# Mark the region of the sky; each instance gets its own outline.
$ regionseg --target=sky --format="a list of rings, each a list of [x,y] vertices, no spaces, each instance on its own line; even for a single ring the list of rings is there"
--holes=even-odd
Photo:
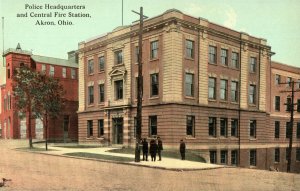
[[[115,28],[122,25],[122,0],[0,0],[0,16],[4,18],[4,37],[1,29],[1,42],[0,51],[3,52],[3,38],[4,40],[4,49],[15,48],[19,42],[23,50],[30,50],[33,54],[67,59],[67,52],[78,48],[78,43],[113,30]],[[140,6],[143,6],[144,14],[149,17],[153,17],[161,14],[167,10],[174,8],[192,16],[205,18],[211,22],[228,27],[237,31],[245,32],[256,37],[267,39],[267,43],[272,47],[272,51],[276,53],[272,58],[272,60],[291,65],[300,67],[300,62],[299,58],[300,52],[300,0],[202,0],[123,0],[123,19],[124,25],[129,25],[134,21],[138,20],[139,16],[132,12],[132,10],[139,11]],[[79,5],[84,6],[84,9],[71,9],[67,10],[51,9],[45,9],[45,3],[52,6],[63,5]],[[0,84],[4,84],[5,72],[2,62],[0,58]],[[89,14],[91,17],[69,17],[69,12],[78,13]],[[30,17],[31,14],[51,13],[52,11],[52,17]],[[38,20],[40,24],[40,20],[53,22],[57,25],[37,25]],[[72,25],[58,25],[59,20],[63,20],[67,23],[72,22]],[[55,11],[67,15],[64,17],[54,17]],[[25,16],[27,12],[27,17],[21,17],[21,13]]]

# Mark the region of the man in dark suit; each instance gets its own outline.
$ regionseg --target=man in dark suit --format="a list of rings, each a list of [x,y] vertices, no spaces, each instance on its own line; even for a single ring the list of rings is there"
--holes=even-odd
[[[159,136],[158,138],[158,147],[157,152],[158,150],[159,161],[161,161],[161,152],[163,149],[163,144],[161,139],[160,138]]]
[[[181,140],[180,143],[180,152],[182,160],[185,160],[185,154],[186,146],[183,140]]]
[[[148,161],[148,143],[146,138],[145,137],[142,143],[143,147],[143,162],[144,160]]]

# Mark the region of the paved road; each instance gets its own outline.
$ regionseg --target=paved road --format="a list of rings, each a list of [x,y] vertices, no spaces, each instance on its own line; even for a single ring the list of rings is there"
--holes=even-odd
[[[7,187],[0,188],[0,190],[12,190],[17,191],[36,190],[40,191],[47,190],[111,190],[123,191],[132,190],[193,190],[197,191],[202,190],[241,190],[245,191],[249,190],[261,190],[266,191],[271,190],[292,190],[296,191],[300,190],[300,174],[290,174],[258,170],[227,168],[197,171],[188,171],[180,172],[117,164],[102,162],[68,158],[15,151],[10,148],[21,146],[21,142],[17,142],[15,146],[12,141],[0,141],[0,177],[12,179],[12,181],[7,183]]]

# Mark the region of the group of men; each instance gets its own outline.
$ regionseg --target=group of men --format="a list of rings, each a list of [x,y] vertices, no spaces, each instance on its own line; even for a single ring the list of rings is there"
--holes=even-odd
[[[160,161],[162,160],[161,153],[162,149],[163,151],[163,144],[161,139],[159,138],[161,137],[157,137],[157,143],[155,139],[152,139],[150,142],[150,148],[148,147],[148,143],[146,138],[143,139],[142,143],[143,157],[143,161],[148,161],[148,150],[149,152],[151,157],[151,161],[156,161],[156,155],[158,152],[159,160]],[[186,146],[182,139],[180,142],[180,146],[179,151],[180,149],[181,159],[184,160],[185,160],[185,152]]]

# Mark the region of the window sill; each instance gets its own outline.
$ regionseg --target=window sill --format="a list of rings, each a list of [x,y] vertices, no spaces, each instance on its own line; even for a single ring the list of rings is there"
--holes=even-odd
[[[258,139],[254,138],[250,138],[249,140],[252,141],[256,141]]]
[[[228,64],[226,65],[227,64],[223,64],[221,63],[220,65],[225,68],[229,68]]]
[[[95,138],[91,136],[92,137],[87,137],[86,140],[93,140]]]
[[[240,139],[236,136],[231,136],[230,139],[233,140],[237,140]]]
[[[238,71],[240,71],[240,68],[232,67],[230,67],[230,69]]]
[[[185,56],[186,61],[187,60],[194,61],[195,59],[194,58]]]
[[[89,108],[90,107],[94,107],[94,104],[90,104],[86,106]]]
[[[149,100],[154,100],[159,99],[159,96],[152,96],[154,97],[150,97]]]
[[[227,139],[229,137],[220,135],[219,138],[222,139]]]
[[[97,140],[104,140],[104,137],[98,137]]]
[[[106,72],[103,70],[102,70],[98,72],[98,74],[102,74]]]
[[[95,74],[93,73],[89,74],[87,75],[89,76],[93,76]],[[53,77],[53,76],[52,75],[52,77]]]
[[[98,106],[104,106],[106,104],[103,102],[99,103],[98,102]]]
[[[189,96],[185,96],[186,100],[187,99],[195,100],[195,97]]]
[[[256,104],[250,104],[252,103],[248,104],[250,107],[256,107]]]
[[[209,139],[217,139],[217,137],[209,136]]]
[[[251,164],[249,168],[252,169],[257,169],[257,166],[253,166]]]
[[[196,138],[192,136],[187,135],[185,138],[187,140],[196,140]]]
[[[158,60],[160,59],[158,58],[150,58],[149,62],[159,61]]]
[[[256,74],[256,71],[249,71],[250,74]]]

